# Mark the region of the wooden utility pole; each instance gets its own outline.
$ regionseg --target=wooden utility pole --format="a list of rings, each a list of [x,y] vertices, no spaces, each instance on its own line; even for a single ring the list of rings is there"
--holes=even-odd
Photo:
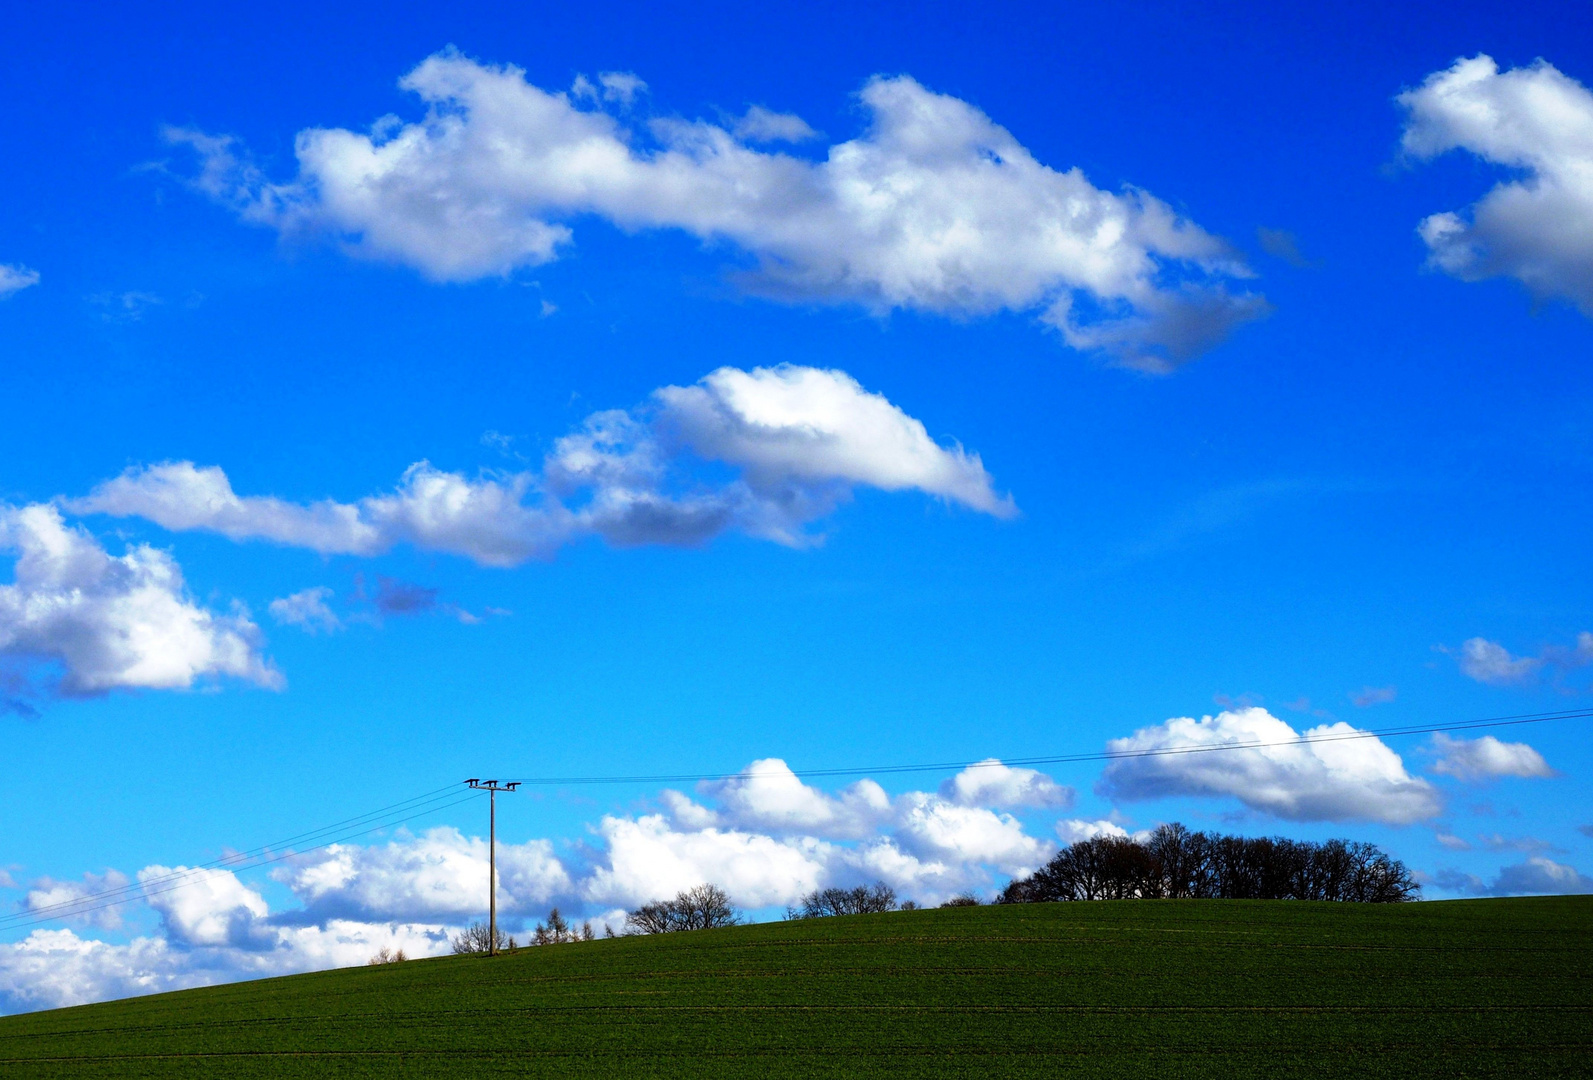
[[[520,786],[520,782],[508,782],[501,784],[496,780],[483,780],[472,778],[466,781],[470,788],[489,791],[490,810],[489,815],[489,932],[488,955],[496,956],[497,952],[496,911],[495,824],[495,798],[498,791],[512,792]]]

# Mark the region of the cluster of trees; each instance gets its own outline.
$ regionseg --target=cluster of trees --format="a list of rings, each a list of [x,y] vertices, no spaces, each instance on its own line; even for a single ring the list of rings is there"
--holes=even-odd
[[[510,952],[517,950],[520,946],[516,939],[501,930],[497,930],[495,951],[492,932],[487,924],[475,922],[451,941],[454,954],[485,954],[493,951]],[[528,944],[537,946],[595,940],[596,936],[589,920],[578,929],[574,928],[555,906],[550,912],[546,923],[538,922]],[[400,952],[396,959],[405,959]],[[371,963],[378,963],[374,958]]]
[[[999,903],[1156,898],[1313,900],[1382,903],[1419,899],[1419,888],[1407,866],[1368,843],[1334,840],[1319,843],[1278,838],[1253,838],[1192,831],[1177,823],[1161,826],[1142,841],[1126,837],[1097,837],[1068,845],[1033,875],[1011,881],[999,897]],[[670,933],[736,925],[742,918],[723,888],[707,883],[678,893],[675,898],[645,904],[626,915],[624,934]],[[804,919],[916,909],[913,900],[898,902],[894,889],[882,881],[862,887],[817,889],[786,909],[786,919]],[[575,929],[555,907],[535,928],[530,944],[543,945],[594,940],[590,921]],[[454,953],[493,952],[492,932],[478,921],[453,940]],[[942,908],[980,905],[978,896],[964,892],[944,902]],[[497,932],[496,951],[512,951],[518,946],[514,938]],[[369,963],[389,963],[406,959],[384,948]]]
[[[896,891],[882,881],[870,886],[859,886],[853,889],[831,888],[815,891],[801,898],[796,906],[787,908],[786,919],[801,919],[886,912],[897,910]],[[913,902],[909,901],[903,907],[910,906]]]
[[[646,904],[626,916],[625,929],[626,934],[652,934],[707,929],[736,925],[741,917],[724,890],[712,884],[704,884],[681,892],[673,899]]]
[[[897,903],[895,890],[881,880],[871,885],[846,889],[834,887],[815,891],[801,898],[795,906],[787,908],[785,917],[789,920],[876,913],[917,910],[919,905],[910,899]],[[964,892],[948,899],[939,906],[945,908],[981,905],[982,901],[972,892]]]
[[[395,951],[384,946],[367,962],[367,966],[375,966],[407,961],[407,957],[403,949],[399,948]]]
[[[1372,844],[1335,840],[1319,843],[1278,838],[1252,838],[1191,831],[1178,823],[1161,826],[1142,842],[1124,837],[1098,837],[1068,845],[1032,876],[1012,881],[999,898],[1004,903],[1143,898],[1278,899],[1386,903],[1418,899],[1419,887],[1408,869]]]
[[[539,946],[553,944],[569,943],[579,941],[592,941],[595,937],[590,921],[584,922],[578,931],[560,914],[559,908],[555,907],[551,910],[546,924],[539,922],[533,931],[532,944]]]

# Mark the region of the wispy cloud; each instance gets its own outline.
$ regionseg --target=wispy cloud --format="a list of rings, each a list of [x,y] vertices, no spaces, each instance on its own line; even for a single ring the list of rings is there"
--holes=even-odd
[[[41,279],[38,272],[24,266],[13,264],[0,264],[0,300],[4,300],[23,290],[38,284]]]

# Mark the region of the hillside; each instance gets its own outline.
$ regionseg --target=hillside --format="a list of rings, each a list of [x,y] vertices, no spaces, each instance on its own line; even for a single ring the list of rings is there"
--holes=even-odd
[[[1100,1077],[1481,1076],[1535,1077],[1593,1075],[1593,896],[1375,906],[1264,902],[1162,901],[1043,904],[895,913],[530,949],[495,959],[456,957],[280,978],[0,1019],[0,1074],[11,1080],[65,1076],[188,1077],[542,1076],[557,1077]]]

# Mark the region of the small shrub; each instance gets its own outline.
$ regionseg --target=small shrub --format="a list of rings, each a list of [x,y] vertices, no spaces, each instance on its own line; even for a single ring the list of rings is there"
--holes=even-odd
[[[395,951],[384,946],[367,962],[368,966],[386,965],[406,961],[407,957],[401,947]]]
[[[941,908],[949,908],[981,906],[982,901],[975,895],[967,891],[950,898],[941,904]]]

